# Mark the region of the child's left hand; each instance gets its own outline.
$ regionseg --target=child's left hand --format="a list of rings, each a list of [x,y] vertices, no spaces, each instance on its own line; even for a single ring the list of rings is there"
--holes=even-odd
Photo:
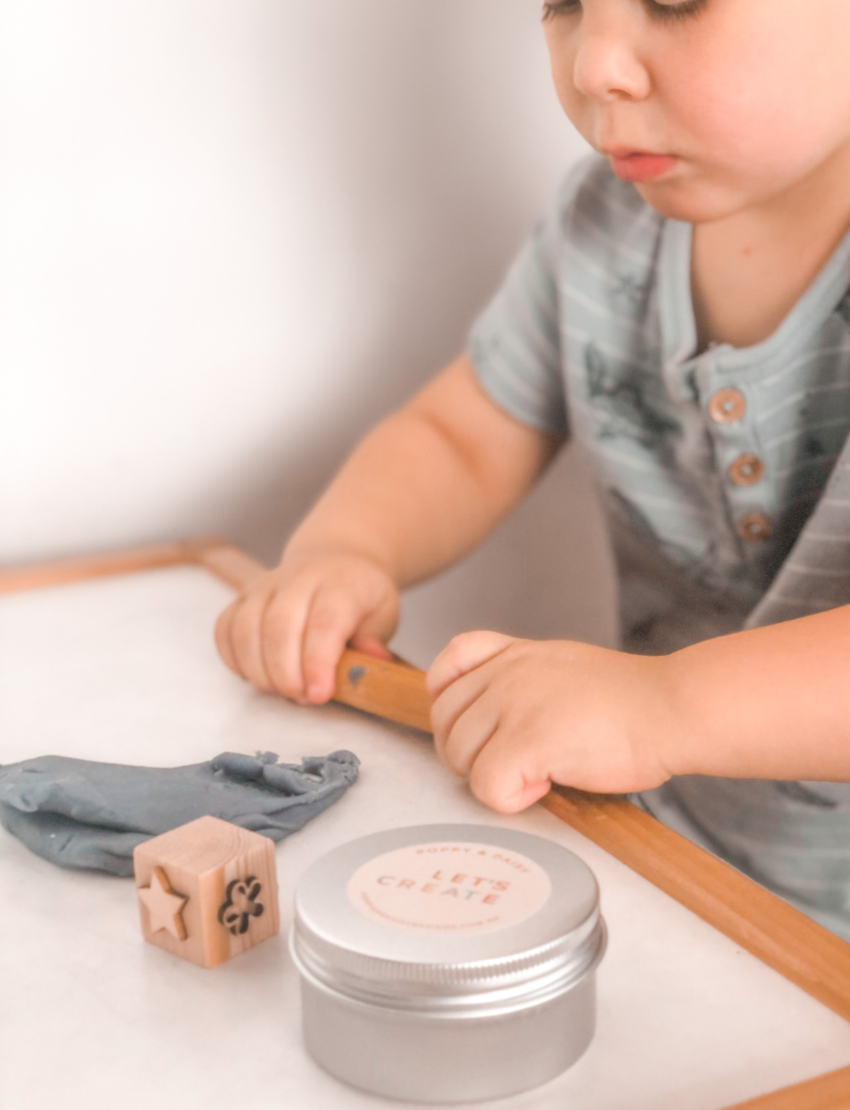
[[[457,775],[468,776],[471,790],[482,802],[503,813],[518,812],[540,799],[554,782],[593,792],[618,793],[637,791],[661,785],[673,773],[668,760],[677,735],[666,657],[641,657],[569,641],[529,641],[491,632],[474,632],[455,637],[438,657],[428,673],[428,689],[435,700],[432,713],[436,750],[443,763]]]

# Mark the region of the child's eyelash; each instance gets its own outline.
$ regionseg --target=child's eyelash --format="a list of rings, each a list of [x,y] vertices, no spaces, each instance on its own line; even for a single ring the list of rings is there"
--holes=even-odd
[[[648,10],[651,17],[660,21],[671,21],[684,20],[701,12],[707,6],[708,0],[688,0],[672,5],[663,5],[650,0],[644,0],[644,5]]]
[[[542,17],[544,21],[550,20],[558,15],[567,14],[573,14],[580,9],[580,4],[579,0],[551,0],[551,2],[544,3]]]
[[[706,7],[708,0],[683,0],[679,3],[673,4],[661,4],[653,0],[643,0],[644,6],[647,10],[650,17],[661,22],[682,20],[698,13]],[[577,14],[581,9],[581,0],[550,0],[543,5],[543,20],[546,21],[560,15]]]

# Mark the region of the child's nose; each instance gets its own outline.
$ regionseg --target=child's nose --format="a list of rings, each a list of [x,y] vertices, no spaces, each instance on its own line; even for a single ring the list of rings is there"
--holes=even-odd
[[[586,26],[582,28],[573,67],[573,83],[578,92],[589,98],[607,101],[623,98],[639,100],[648,96],[651,88],[650,74],[639,55],[636,42],[631,39],[627,28],[607,23],[599,26]]]

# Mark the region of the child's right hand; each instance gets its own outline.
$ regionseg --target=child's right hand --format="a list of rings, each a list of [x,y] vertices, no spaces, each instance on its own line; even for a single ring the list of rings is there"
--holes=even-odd
[[[280,566],[262,576],[222,613],[216,625],[216,642],[220,655],[228,667],[266,693],[277,692],[301,704],[323,704],[333,696],[337,663],[346,645],[382,658],[391,658],[385,644],[395,630],[399,613],[399,593],[393,579],[380,565],[364,556],[339,552],[285,554]]]
[[[301,703],[321,704],[333,697],[337,663],[347,643],[376,657],[391,658],[385,644],[397,627],[400,588],[428,578],[469,552],[523,495],[557,450],[560,441],[525,425],[507,414],[482,390],[470,359],[462,354],[406,405],[374,428],[357,447],[290,539],[279,567],[258,579],[220,617],[216,631],[217,646],[227,666],[265,692],[276,692]]]

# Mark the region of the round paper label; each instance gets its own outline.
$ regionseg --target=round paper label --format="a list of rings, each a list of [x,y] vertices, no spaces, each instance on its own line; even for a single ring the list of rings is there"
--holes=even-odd
[[[478,934],[498,930],[515,924],[535,914],[546,902],[551,892],[551,881],[543,868],[527,857],[509,849],[481,843],[457,842],[440,842],[408,846],[380,855],[361,866],[350,878],[347,889],[349,899],[356,910],[366,918],[392,928],[413,932]]]

